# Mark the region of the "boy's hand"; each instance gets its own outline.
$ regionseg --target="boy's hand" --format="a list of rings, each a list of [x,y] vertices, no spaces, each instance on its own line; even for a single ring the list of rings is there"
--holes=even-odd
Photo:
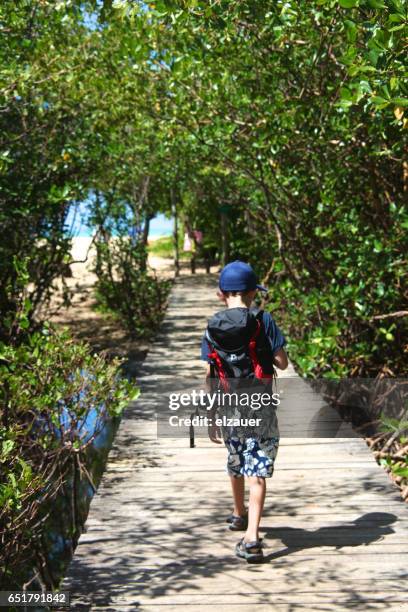
[[[287,368],[288,366],[288,359],[285,351],[282,347],[274,354],[273,358],[273,362],[279,369],[283,370]]]
[[[222,439],[221,432],[220,428],[216,425],[212,424],[208,426],[208,434],[211,441],[217,444],[221,444],[223,440]]]

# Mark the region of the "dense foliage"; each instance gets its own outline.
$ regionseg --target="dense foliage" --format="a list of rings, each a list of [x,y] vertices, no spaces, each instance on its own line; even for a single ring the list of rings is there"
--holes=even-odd
[[[153,330],[157,329],[165,309],[171,281],[161,280],[146,271],[146,253],[144,245],[134,245],[130,237],[117,236],[112,240],[100,239],[96,244],[96,260],[95,269],[98,279],[96,283],[96,297],[101,308],[118,319],[122,326],[126,328],[133,337],[149,337]]]
[[[2,589],[19,588],[26,583],[37,586],[56,587],[60,577],[54,558],[63,553],[68,541],[71,552],[79,536],[88,509],[85,488],[94,485],[90,459],[95,451],[92,446],[108,419],[118,416],[135,391],[129,383],[118,375],[118,362],[107,363],[100,357],[91,355],[88,346],[74,342],[66,332],[57,332],[45,323],[41,329],[9,343],[0,343],[0,530],[2,577],[0,583]],[[23,335],[30,305],[27,300],[14,323]]]
[[[11,317],[18,306],[20,291],[16,284],[14,259],[28,257],[29,285],[29,298],[33,306],[31,317],[35,317],[38,307],[51,296],[55,280],[67,273],[71,243],[66,221],[69,208],[79,201],[96,193],[95,206],[98,210],[95,219],[96,229],[103,229],[112,217],[120,217],[121,209],[114,206],[120,196],[130,204],[134,217],[128,221],[136,231],[146,225],[152,213],[149,195],[159,191],[160,187],[146,176],[147,170],[154,161],[156,148],[154,126],[146,120],[140,121],[140,110],[133,100],[146,85],[142,78],[134,80],[133,69],[122,47],[119,24],[113,32],[103,25],[104,13],[94,13],[97,3],[72,0],[64,2],[22,0],[19,4],[6,0],[0,8],[0,27],[4,40],[0,50],[0,226],[6,239],[0,244],[0,309],[4,317],[8,312]],[[133,136],[134,124],[140,128],[137,137]],[[3,318],[0,324],[0,338],[3,333]]]
[[[229,208],[229,255],[249,258],[272,286],[269,307],[275,311],[291,338],[291,354],[301,371],[314,375],[337,376],[347,374],[406,374],[407,327],[406,304],[407,251],[408,241],[406,141],[407,71],[406,62],[407,2],[323,1],[314,2],[186,2],[181,10],[176,2],[156,2],[148,13],[139,3],[121,3],[124,20],[129,19],[133,33],[143,30],[149,47],[157,100],[149,112],[171,145],[176,161],[178,149],[188,143],[192,178],[183,177],[184,195],[197,222],[219,242],[221,219]],[[208,213],[218,220],[215,231],[207,221]],[[204,184],[206,193],[203,206],[200,189]]]
[[[38,307],[52,296],[54,281],[65,274],[70,260],[70,236],[64,227],[69,207],[88,193],[107,162],[106,146],[111,116],[110,103],[95,105],[103,87],[97,63],[107,66],[96,50],[100,34],[86,25],[94,3],[73,2],[24,1],[17,3],[6,0],[0,6],[0,30],[2,37],[0,52],[0,224],[2,235],[0,255],[0,521],[2,588],[20,588],[24,585],[55,587],[61,575],[58,563],[68,543],[71,553],[86,516],[90,495],[86,493],[98,472],[99,450],[92,445],[107,421],[117,416],[135,392],[125,381],[118,378],[118,362],[109,363],[90,353],[88,347],[73,342],[68,335],[55,332],[37,319]]]
[[[161,2],[148,5],[127,1],[105,3],[102,13],[91,3],[38,3],[37,9],[15,11],[11,2],[2,5],[3,19],[19,34],[9,36],[3,59],[12,54],[14,79],[4,70],[3,144],[4,226],[12,238],[2,252],[2,286],[13,280],[12,254],[29,252],[34,305],[50,291],[53,277],[64,272],[69,244],[61,230],[68,205],[85,194],[97,193],[92,205],[95,225],[106,232],[114,221],[139,240],[141,253],[152,214],[177,208],[186,228],[204,230],[204,244],[210,253],[222,253],[224,260],[239,256],[250,260],[272,288],[269,302],[291,339],[291,354],[301,371],[312,375],[375,374],[381,371],[401,375],[406,372],[406,277],[408,168],[406,162],[407,67],[406,63],[407,3],[401,0],[317,0],[313,2]],[[124,256],[120,276],[130,280],[128,259]],[[100,285],[107,297],[106,274]],[[105,241],[104,253],[114,242]]]

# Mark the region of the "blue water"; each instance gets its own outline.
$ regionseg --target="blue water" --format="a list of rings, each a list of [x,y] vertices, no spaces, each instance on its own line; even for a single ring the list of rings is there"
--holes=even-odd
[[[164,236],[168,236],[172,234],[173,230],[173,219],[167,219],[164,215],[160,214],[151,221],[150,226],[149,237]]]
[[[43,545],[50,573],[48,577],[47,589],[54,588],[64,574],[71,559],[77,539],[82,531],[88,512],[91,501],[95,493],[93,484],[98,485],[105,469],[107,458],[120,422],[120,417],[110,417],[102,405],[99,410],[91,409],[78,419],[77,413],[71,414],[62,402],[59,406],[59,423],[72,433],[72,441],[79,438],[82,444],[88,441],[96,434],[95,438],[89,446],[82,458],[92,479],[92,484],[85,475],[77,471],[75,478],[73,465],[65,475],[65,485],[54,498],[45,525],[46,526]],[[53,425],[39,422],[39,429],[52,431],[56,437],[60,439],[60,428]],[[84,391],[80,392],[76,408],[80,408],[81,400],[81,395],[85,395],[89,390],[86,383],[91,382],[86,372],[82,371],[85,382]],[[27,579],[32,577],[32,569],[28,569]],[[73,500],[75,500],[75,511],[73,512]],[[35,583],[36,587],[41,586]]]
[[[87,223],[87,218],[89,214],[89,201],[84,201],[71,207],[66,220],[66,228],[67,232],[74,237],[89,237],[93,235],[95,227],[90,227]],[[158,214],[150,223],[149,233],[149,237],[168,236],[172,234],[173,228],[173,220],[166,217],[162,214]]]

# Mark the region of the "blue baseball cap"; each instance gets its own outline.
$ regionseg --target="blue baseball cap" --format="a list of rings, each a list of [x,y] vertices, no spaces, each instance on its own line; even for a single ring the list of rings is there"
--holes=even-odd
[[[267,291],[267,289],[257,283],[257,278],[254,271],[250,265],[241,261],[237,260],[226,265],[221,271],[219,279],[219,288],[223,291],[250,291],[256,289],[263,291]]]

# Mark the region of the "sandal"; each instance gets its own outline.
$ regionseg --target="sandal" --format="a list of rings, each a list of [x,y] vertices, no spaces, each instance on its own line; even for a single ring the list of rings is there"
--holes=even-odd
[[[261,539],[257,541],[246,543],[243,538],[236,544],[236,554],[238,557],[243,558],[249,563],[261,563],[264,561],[264,557],[262,548],[263,544]]]
[[[247,514],[243,517],[235,515],[232,514],[230,517],[228,517],[226,522],[229,523],[229,529],[233,531],[246,531],[246,530],[248,526],[248,514]]]

